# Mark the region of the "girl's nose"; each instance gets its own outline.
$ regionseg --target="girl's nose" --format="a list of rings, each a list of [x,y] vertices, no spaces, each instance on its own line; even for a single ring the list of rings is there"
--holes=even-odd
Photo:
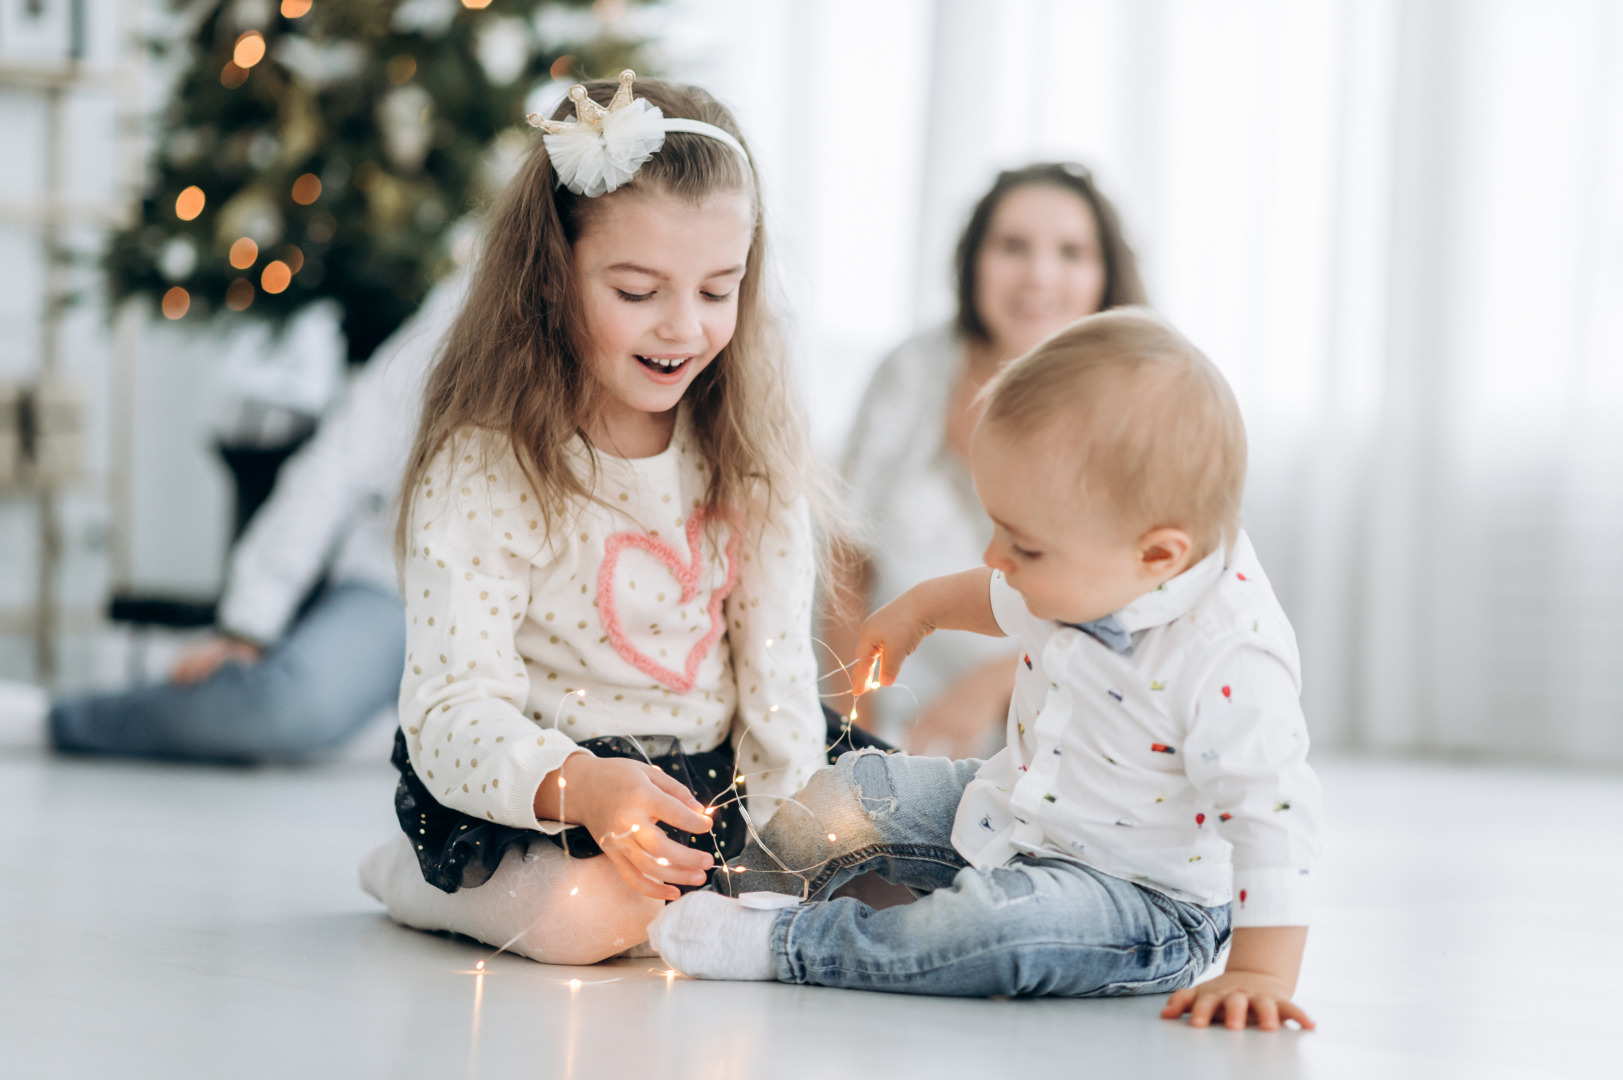
[[[1012,568],[1012,561],[1003,553],[995,539],[989,544],[984,553],[983,558],[985,565],[994,570],[1003,572],[1007,574]]]
[[[662,339],[679,344],[687,344],[692,343],[702,336],[702,323],[696,303],[690,300],[673,299],[666,309],[657,331]]]

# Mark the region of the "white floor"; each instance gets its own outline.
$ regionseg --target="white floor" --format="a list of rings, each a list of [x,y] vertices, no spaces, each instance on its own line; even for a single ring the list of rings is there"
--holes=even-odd
[[[489,949],[394,927],[355,885],[354,862],[391,829],[391,774],[378,765],[347,763],[310,770],[224,770],[52,759],[36,752],[0,751],[0,927],[0,1076],[9,1077],[515,1077],[1165,1077],[1623,1077],[1615,1030],[1623,1000],[1622,844],[1623,776],[1342,760],[1321,762],[1333,827],[1319,877],[1323,893],[1298,998],[1321,1024],[1317,1034],[1201,1031],[1155,1018],[1162,1001],[942,1000],[771,985],[668,980],[659,961],[621,961],[586,969],[552,968],[502,955],[479,977],[472,969]]]

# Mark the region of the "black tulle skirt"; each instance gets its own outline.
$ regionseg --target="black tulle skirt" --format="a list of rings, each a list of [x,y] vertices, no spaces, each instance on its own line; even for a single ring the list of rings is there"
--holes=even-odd
[[[602,850],[584,827],[577,826],[552,835],[483,820],[443,806],[431,795],[411,766],[404,732],[397,730],[391,761],[400,773],[395,796],[396,817],[416,852],[424,880],[447,893],[482,885],[492,876],[509,847],[523,847],[539,837],[563,847],[574,858],[599,856]],[[679,843],[720,854],[719,863],[737,856],[745,846],[746,828],[734,791],[743,795],[743,784],[734,789],[735,753],[729,741],[711,752],[685,753],[674,735],[650,735],[634,740],[614,735],[583,740],[577,745],[596,756],[647,759],[685,785],[703,805],[719,805],[711,833],[692,834],[664,825],[665,832]],[[860,729],[845,726],[838,715],[824,707],[829,763],[848,750],[871,747],[889,750],[888,744]]]

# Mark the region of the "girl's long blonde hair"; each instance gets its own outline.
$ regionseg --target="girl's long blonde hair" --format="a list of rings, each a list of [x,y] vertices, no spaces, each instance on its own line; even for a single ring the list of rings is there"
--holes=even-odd
[[[422,416],[401,486],[395,555],[406,556],[413,500],[429,466],[455,433],[476,428],[505,436],[537,497],[549,536],[580,500],[592,500],[597,459],[592,452],[583,471],[570,447],[578,436],[591,451],[584,430],[602,392],[582,361],[583,322],[573,269],[573,246],[591,215],[620,192],[589,199],[558,186],[544,143],[538,137],[534,149],[487,219],[483,247],[465,304],[427,381]],[[756,171],[721,142],[698,134],[674,132],[622,191],[655,192],[695,202],[717,193],[745,191],[755,204],[754,224],[732,340],[692,382],[683,399],[700,449],[710,466],[708,503],[740,511],[754,532],[773,511],[807,495],[820,519],[826,517],[827,487],[807,437],[807,425],[790,386],[778,327],[767,300],[765,237]],[[732,114],[703,90],[654,80],[638,81],[635,92],[670,117],[715,124],[747,146]],[[592,99],[607,105],[618,83],[600,80],[585,84]],[[567,98],[553,116],[564,120],[573,108]]]

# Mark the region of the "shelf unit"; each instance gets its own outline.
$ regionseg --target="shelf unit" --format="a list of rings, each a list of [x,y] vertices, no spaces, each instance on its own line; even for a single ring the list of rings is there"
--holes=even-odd
[[[109,229],[128,219],[138,199],[144,151],[142,97],[146,42],[142,0],[95,4],[97,13],[119,19],[120,40],[112,63],[87,63],[84,58],[91,6],[83,0],[70,0],[70,31],[64,55],[56,59],[9,58],[0,40],[0,94],[36,99],[44,110],[43,172],[40,189],[32,199],[0,199],[0,224],[36,230],[43,271],[38,358],[32,373],[22,377],[33,388],[63,385],[63,320],[70,298],[70,264],[75,254],[63,241],[66,229],[87,225]],[[26,630],[33,640],[35,679],[49,687],[58,677],[57,637],[60,631],[86,632],[104,624],[101,611],[81,605],[67,611],[61,605],[58,579],[65,549],[59,511],[65,491],[98,492],[108,503],[110,570],[115,587],[129,576],[130,456],[133,439],[132,394],[138,313],[125,310],[113,318],[110,351],[108,467],[100,475],[78,468],[41,470],[22,463],[10,482],[0,482],[0,500],[34,505],[37,535],[32,605],[19,611],[0,611],[0,632]],[[67,182],[67,102],[75,92],[111,91],[115,109],[112,199],[100,201],[75,200],[62,195]]]

